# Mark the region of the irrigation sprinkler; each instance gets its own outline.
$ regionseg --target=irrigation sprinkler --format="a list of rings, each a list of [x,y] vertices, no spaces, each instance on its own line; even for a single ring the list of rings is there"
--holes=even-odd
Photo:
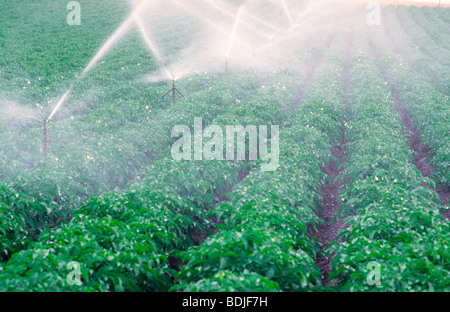
[[[225,75],[229,74],[228,73],[228,57],[226,57],[225,64]]]
[[[173,98],[173,104],[175,104],[176,92],[178,92],[183,98],[184,96],[175,86],[175,81],[176,80],[172,79],[172,88],[165,94],[164,95],[161,99],[163,99],[171,92],[172,92]]]
[[[48,151],[48,144],[50,143],[50,139],[48,137],[47,129],[47,125],[50,121],[50,119],[45,119],[40,121],[43,123],[43,156],[46,157],[47,157]]]

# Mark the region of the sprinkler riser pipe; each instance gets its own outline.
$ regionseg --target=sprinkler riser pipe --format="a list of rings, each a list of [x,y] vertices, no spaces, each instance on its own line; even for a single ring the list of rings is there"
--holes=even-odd
[[[225,68],[225,73],[227,76],[228,72],[228,57],[226,57]]]
[[[51,141],[48,138],[47,126],[46,126],[49,121],[48,120],[44,120],[43,123],[44,126],[43,131],[43,156],[46,157],[47,157],[48,153],[48,143]]]
[[[172,83],[172,88],[165,94],[160,98],[163,99],[171,92],[172,92],[172,103],[175,104],[176,94],[177,91],[183,98],[185,96],[175,87],[175,83],[173,78]]]
[[[175,90],[176,90],[174,81],[173,79],[173,84],[172,89],[173,93],[172,91],[173,95],[173,104],[175,104]]]

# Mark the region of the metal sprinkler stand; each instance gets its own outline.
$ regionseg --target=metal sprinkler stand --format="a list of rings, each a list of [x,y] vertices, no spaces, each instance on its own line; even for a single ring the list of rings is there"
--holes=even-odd
[[[43,156],[46,157],[47,157],[48,151],[48,144],[50,143],[50,139],[48,137],[47,128],[47,124],[51,121],[48,119],[43,119],[42,122],[44,126],[43,131]]]
[[[226,57],[225,68],[225,75],[229,74],[228,73],[228,57]]]
[[[173,94],[173,104],[175,104],[175,100],[176,92],[178,92],[183,98],[184,96],[175,86],[175,84],[174,80],[175,81],[173,78],[172,83],[173,81],[172,87],[161,99],[164,99],[171,91]]]

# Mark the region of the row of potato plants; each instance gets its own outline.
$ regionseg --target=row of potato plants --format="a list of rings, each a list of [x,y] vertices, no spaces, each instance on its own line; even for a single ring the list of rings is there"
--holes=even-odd
[[[310,289],[320,285],[321,273],[315,262],[318,252],[318,243],[308,235],[321,221],[316,214],[320,197],[318,193],[321,186],[328,178],[321,168],[332,157],[330,149],[340,139],[342,114],[338,106],[342,104],[343,79],[342,74],[344,65],[342,59],[346,46],[345,35],[341,33],[336,35],[317,76],[308,87],[303,101],[292,111],[284,129],[280,132],[280,167],[274,172],[251,171],[247,178],[237,185],[228,196],[229,202],[219,204],[208,213],[220,221],[216,235],[211,236],[198,246],[192,247],[181,254],[186,262],[177,276],[173,291],[299,291]],[[298,73],[291,78],[297,81]]]
[[[171,144],[170,130],[175,125],[191,120],[201,113],[207,123],[223,112],[237,99],[243,100],[269,77],[266,73],[240,73],[224,77],[219,74],[201,74],[179,82],[186,98],[171,106],[159,99],[168,87],[167,83],[157,83],[150,86],[138,79],[156,66],[137,32],[130,32],[92,71],[86,78],[77,83],[69,101],[58,113],[54,122],[48,125],[51,140],[49,157],[43,163],[41,157],[42,139],[42,125],[35,121],[23,124],[18,120],[11,124],[10,119],[0,116],[0,130],[3,134],[0,155],[0,200],[6,207],[1,213],[5,219],[15,221],[11,224],[2,224],[0,231],[0,261],[8,259],[11,254],[26,247],[29,242],[34,240],[44,228],[54,228],[71,219],[74,209],[85,203],[92,196],[116,189],[124,189],[129,181],[142,174],[142,169]],[[60,87],[47,87],[56,90],[53,94],[41,85],[41,70],[34,67],[30,71],[29,83],[23,93],[33,89],[35,100],[41,102],[48,96],[55,100],[68,88],[67,80],[55,76],[52,82]],[[87,45],[76,46],[66,53],[77,60],[79,66],[63,67],[61,74],[76,79],[75,71],[81,71],[82,64],[88,62],[88,52],[78,55],[76,49]],[[93,10],[85,18],[88,25],[98,11]],[[8,66],[14,67],[18,60],[9,54]],[[52,48],[45,59],[54,61],[55,55]],[[33,21],[42,17],[38,14],[32,16]],[[90,43],[89,51],[95,53],[94,46]],[[43,35],[43,42],[48,41],[47,35]],[[44,90],[42,94],[35,94],[38,90]],[[100,30],[94,27],[97,37]],[[114,26],[108,24],[108,31]],[[71,32],[69,41],[73,41]]]
[[[329,278],[339,278],[339,289],[345,291],[444,291],[450,286],[448,243],[450,236],[448,224],[442,218],[440,214],[437,194],[423,185],[424,181],[432,184],[431,179],[423,178],[418,170],[412,163],[412,151],[408,145],[401,119],[394,109],[394,103],[389,88],[371,59],[369,49],[363,34],[358,37],[363,52],[353,60],[351,68],[352,97],[354,102],[349,109],[347,128],[346,133],[351,142],[346,144],[347,150],[345,169],[338,178],[348,181],[342,187],[340,195],[341,199],[340,216],[346,216],[346,227],[339,235],[341,242],[330,250],[338,252],[332,262],[333,268]]]
[[[305,49],[301,50],[297,57],[291,60],[288,67],[284,67],[256,91],[252,95],[248,100],[236,100],[225,113],[219,115],[210,122],[203,120],[203,128],[209,125],[219,126],[224,130],[226,126],[250,126],[267,125],[270,132],[270,125],[277,125],[281,128],[287,127],[285,122],[296,104],[296,100],[308,82],[307,73],[312,72],[317,62],[320,58],[319,56],[331,39],[327,33],[318,33],[314,44]],[[216,202],[225,199],[217,195],[227,193],[231,187],[237,183],[255,166],[255,162],[243,161],[231,162],[227,160],[221,161],[174,161],[171,157],[169,147],[162,156],[145,169],[144,177],[135,181],[139,185],[145,185],[149,187],[157,187],[159,181],[171,180],[176,189],[193,202],[197,202],[194,197],[190,197],[191,192],[197,192],[199,187],[211,195],[211,201],[205,207],[210,210]],[[193,119],[184,123],[192,130],[193,128]],[[298,48],[302,46],[302,42],[294,42]],[[246,145],[250,140],[246,136]],[[248,159],[248,150],[246,150],[246,159]],[[163,171],[158,168],[168,168]],[[261,162],[260,158],[256,163]],[[291,45],[289,49],[294,49]]]
[[[450,121],[450,101],[449,96],[443,94],[434,88],[423,76],[418,75],[411,68],[403,66],[401,58],[393,52],[391,48],[383,39],[383,35],[378,30],[373,29],[370,35],[374,38],[378,62],[383,70],[386,78],[393,91],[400,101],[402,107],[412,119],[412,124],[419,132],[421,142],[426,144],[431,149],[427,160],[435,166],[435,171],[432,175],[433,180],[437,181],[450,189],[450,138],[448,137]]]
[[[444,22],[450,22],[449,10],[444,8],[442,8],[438,7],[440,8],[435,8],[435,10],[437,13],[437,15],[436,16]]]
[[[402,25],[405,30],[415,43],[419,45],[420,49],[421,49],[432,58],[436,60],[440,63],[446,66],[450,65],[449,60],[449,51],[443,47],[440,43],[433,40],[430,36],[412,17],[410,8],[400,6],[397,10],[398,20]],[[435,30],[435,26],[433,22],[429,23],[427,28],[431,30]],[[441,29],[440,32],[445,31],[445,29]]]
[[[385,16],[383,26],[389,31],[393,44],[395,44],[397,48],[404,58],[403,66],[411,66],[418,72],[429,78],[434,86],[440,91],[448,95],[450,90],[449,87],[450,86],[448,74],[448,67],[420,50],[415,42],[410,37],[400,22],[395,7],[389,6],[384,10]]]
[[[414,20],[422,29],[428,33],[430,37],[434,40],[436,44],[447,49],[450,48],[450,35],[445,31],[448,26],[448,24],[442,21],[439,17],[438,11],[436,9],[428,7],[424,7],[420,8],[415,6],[411,6],[409,10]]]
[[[209,123],[213,118],[226,110],[235,101],[243,101],[251,91],[258,87],[268,78],[264,73],[246,73],[224,77],[214,74],[200,75],[190,78],[181,87],[188,90],[186,100],[178,102],[169,108],[157,106],[163,101],[157,100],[167,86],[159,84],[149,92],[143,92],[149,96],[146,100],[152,103],[146,106],[130,96],[124,95],[122,88],[115,93],[116,100],[108,97],[93,98],[93,102],[108,103],[108,105],[96,105],[90,113],[59,121],[49,128],[53,134],[51,148],[55,150],[44,164],[35,169],[24,171],[17,168],[15,158],[5,156],[4,161],[9,167],[14,166],[9,172],[15,172],[2,182],[2,201],[10,208],[2,213],[8,218],[16,219],[18,225],[2,227],[2,258],[6,259],[16,250],[20,250],[36,237],[45,227],[56,227],[62,222],[68,221],[72,216],[72,210],[82,204],[93,195],[119,188],[123,189],[129,181],[142,175],[142,170],[165,150],[171,143],[170,130],[176,124],[187,124],[192,121],[194,116],[202,115],[205,123]],[[99,89],[99,75],[105,67],[114,68],[106,58],[94,72],[81,83],[80,89],[88,85],[90,89]],[[21,136],[21,142],[9,142],[15,146],[29,145],[35,136],[40,136],[39,129],[32,128],[29,135]],[[132,60],[135,54],[142,53],[133,49],[131,56],[118,59]],[[133,88],[131,93],[136,93],[138,98],[144,100],[142,93]],[[132,81],[135,77],[127,74],[128,86],[133,85]],[[131,36],[126,43],[132,45],[137,40]],[[111,79],[107,79],[101,87],[108,87]],[[131,124],[124,121],[129,119],[134,116]],[[22,161],[30,164],[31,159]],[[111,133],[104,137],[105,132]],[[136,84],[143,89],[142,84]]]
[[[34,141],[39,148],[41,143],[33,138],[41,136],[41,129],[31,128],[29,134],[17,137],[11,132],[9,143],[1,147],[14,152],[11,156],[3,158],[5,165],[0,168],[11,168],[0,191],[2,200],[9,208],[2,212],[6,219],[16,219],[16,226],[4,226],[1,231],[2,235],[2,258],[7,259],[14,251],[22,249],[40,233],[43,228],[56,227],[72,217],[72,210],[84,203],[94,194],[100,194],[113,189],[125,187],[129,180],[141,175],[144,167],[156,157],[170,144],[170,129],[176,124],[188,123],[193,117],[205,112],[205,103],[215,103],[217,109],[208,108],[209,114],[202,115],[205,122],[209,122],[220,113],[226,110],[230,103],[243,100],[250,91],[258,87],[268,77],[258,78],[252,73],[248,73],[226,77],[218,81],[218,75],[202,75],[191,78],[182,87],[188,89],[189,98],[168,109],[163,107],[158,108],[158,98],[166,88],[165,84],[158,85],[149,92],[137,92],[138,88],[144,89],[142,84],[131,84],[133,78],[127,71],[126,75],[112,78],[129,77],[127,87],[133,86],[132,93],[142,100],[148,96],[147,101],[152,102],[147,107],[135,98],[125,95],[122,88],[113,94],[118,99],[110,99],[111,91],[104,97],[93,97],[92,102],[108,103],[108,105],[96,104],[90,113],[59,121],[51,126],[52,139],[51,150],[54,150],[44,165],[38,165],[35,169],[24,171],[19,169],[17,157],[12,156],[21,154],[15,146],[29,146]],[[106,69],[116,69],[107,57],[83,82],[79,88],[99,89],[111,86],[111,77],[104,82],[99,75]],[[125,57],[120,53],[112,53],[112,59],[128,63],[143,51],[127,48],[131,55]],[[137,42],[132,36],[124,42],[132,46]],[[130,121],[129,116],[134,116],[133,123],[124,122],[123,115]],[[39,155],[37,149],[27,155]],[[24,159],[22,163],[31,163],[31,159]],[[139,66],[133,66],[134,72]],[[121,45],[116,49],[121,52]],[[99,81],[104,84],[98,87]],[[111,133],[104,137],[105,132]]]
[[[36,243],[32,243],[27,250],[14,254],[5,266],[2,281],[4,290],[153,290],[161,291],[167,290],[178,261],[172,258],[173,253],[192,245],[210,227],[210,222],[203,214],[212,203],[213,190],[218,190],[220,196],[225,196],[227,184],[234,182],[239,175],[237,169],[241,164],[222,162],[206,162],[193,165],[189,162],[177,163],[164,158],[152,164],[140,186],[135,186],[125,193],[118,192],[95,199],[76,211],[71,222],[56,230],[43,232]],[[227,121],[232,117],[240,120],[244,126],[249,119],[251,123],[278,124],[287,110],[285,103],[292,103],[292,94],[297,93],[289,87],[298,83],[291,79],[292,72],[286,69],[273,76],[267,87],[263,85],[247,99],[233,103],[228,111],[215,119]],[[73,288],[64,281],[68,271],[62,266],[75,260],[81,264],[83,286]],[[201,115],[196,109],[189,113],[207,117],[207,108],[215,109],[214,105],[206,105]],[[313,49],[304,53],[313,56],[318,52]],[[30,262],[30,257],[40,260]],[[220,177],[225,172],[225,178]],[[193,122],[186,120],[186,124]],[[262,115],[258,117],[255,112]],[[96,257],[92,257],[93,251]]]
[[[7,207],[1,211],[3,219],[14,220],[14,224],[2,224],[0,232],[0,251],[2,260],[8,259],[12,253],[22,249],[35,239],[44,228],[56,228],[59,224],[70,221],[74,209],[87,201],[93,195],[119,188],[124,190],[129,179],[138,174],[158,154],[158,150],[165,150],[171,143],[170,131],[173,125],[186,123],[189,117],[193,118],[201,114],[207,122],[225,111],[236,98],[244,99],[252,94],[248,83],[249,77],[243,73],[211,84],[211,88],[218,88],[215,100],[210,99],[209,91],[199,91],[172,106],[157,113],[152,120],[144,125],[133,123],[121,129],[122,134],[111,134],[108,140],[102,139],[96,145],[93,141],[99,138],[88,138],[87,149],[83,147],[73,148],[71,152],[60,158],[47,157],[42,168],[29,170],[9,179],[5,179],[0,187],[0,199]],[[149,158],[146,154],[151,145],[154,152]],[[241,83],[231,89],[232,79]],[[61,133],[65,131],[65,127],[59,124]],[[97,150],[90,147],[95,145],[99,146]],[[260,84],[251,85],[255,88]]]
[[[80,99],[87,97],[90,104],[89,111],[75,113],[68,104],[58,114],[56,122],[48,125],[51,140],[49,157],[42,163],[40,158],[42,142],[35,138],[42,138],[41,126],[19,124],[21,120],[11,123],[9,117],[0,116],[0,130],[2,134],[2,144],[0,154],[0,175],[2,182],[0,188],[0,199],[6,206],[1,213],[5,220],[15,220],[12,224],[2,224],[0,231],[0,261],[8,258],[14,252],[23,248],[45,228],[57,227],[60,223],[70,220],[73,210],[94,195],[126,186],[155,156],[159,150],[169,145],[171,127],[186,118],[195,116],[200,112],[205,113],[205,119],[214,117],[225,110],[235,98],[243,98],[267,78],[254,75],[240,74],[218,79],[218,75],[207,75],[192,77],[188,86],[189,92],[184,103],[178,103],[172,108],[163,107],[159,99],[168,86],[164,83],[150,87],[139,81],[131,73],[143,75],[156,64],[144,55],[148,53],[137,34],[125,40],[128,47],[124,53],[120,43],[115,54],[100,63],[77,87],[72,94],[76,97],[75,106],[80,106]],[[205,85],[215,90],[215,98],[210,100]],[[41,86],[34,86],[37,77],[30,77],[30,87],[46,90]],[[70,75],[74,68],[68,67],[64,75]],[[8,66],[14,67],[16,60],[12,57]],[[205,106],[208,102],[215,103],[205,112]],[[148,142],[154,149],[143,147],[143,142]],[[127,67],[126,74],[119,69],[123,64]],[[66,111],[71,111],[75,118],[68,118]],[[92,96],[92,92],[105,94],[99,97]],[[67,86],[59,88],[60,95]],[[54,57],[51,50],[47,59]],[[85,54],[78,59],[88,59]],[[86,16],[87,24],[91,15]],[[138,60],[143,66],[137,66]],[[41,76],[37,69],[36,76]],[[106,74],[108,79],[101,79]],[[165,137],[163,132],[170,134]]]

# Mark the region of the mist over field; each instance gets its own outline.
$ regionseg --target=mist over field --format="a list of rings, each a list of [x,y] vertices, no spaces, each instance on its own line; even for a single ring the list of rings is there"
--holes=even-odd
[[[449,260],[450,119],[450,1],[166,0],[135,0],[61,1],[1,1],[0,7],[0,291],[189,292],[259,292],[336,291],[437,292],[450,290]]]

